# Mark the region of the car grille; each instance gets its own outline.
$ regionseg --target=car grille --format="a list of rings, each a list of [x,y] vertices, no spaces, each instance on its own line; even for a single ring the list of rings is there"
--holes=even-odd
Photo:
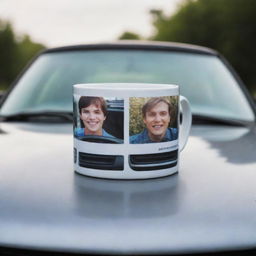
[[[110,155],[92,154],[79,152],[79,166],[87,168],[105,170],[113,170],[120,171],[124,169],[124,157],[120,155]]]
[[[130,155],[129,158],[129,164],[132,169],[136,171],[144,171],[157,170],[169,168],[173,167],[177,165],[178,151],[179,150],[173,150],[175,151],[171,151],[163,153],[152,154]]]

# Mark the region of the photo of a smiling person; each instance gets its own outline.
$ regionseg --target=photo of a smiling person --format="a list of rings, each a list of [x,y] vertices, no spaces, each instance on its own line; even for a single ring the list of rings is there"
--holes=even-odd
[[[104,121],[106,120],[107,114],[107,105],[103,97],[97,97],[81,96],[78,103],[79,115],[81,124],[81,128],[75,128],[75,136],[78,137],[89,135],[104,136],[104,137],[115,138],[115,137],[104,130],[103,127]]]
[[[178,138],[178,129],[169,127],[173,117],[172,112],[172,107],[173,107],[167,99],[163,97],[155,97],[149,99],[142,107],[142,117],[145,129],[143,131],[137,134],[130,136],[130,144],[154,143],[165,142],[175,140]]]

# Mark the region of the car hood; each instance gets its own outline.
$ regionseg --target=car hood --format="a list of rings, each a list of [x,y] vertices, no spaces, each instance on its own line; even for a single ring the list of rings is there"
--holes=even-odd
[[[1,159],[0,184],[0,245],[4,246],[35,249],[95,253],[183,253],[248,249],[256,247],[256,141],[255,128],[220,126],[194,126],[186,147],[180,157],[179,173],[168,177],[148,180],[126,181],[97,179],[76,174],[73,169],[73,147],[72,128],[71,124],[0,123],[0,153]]]

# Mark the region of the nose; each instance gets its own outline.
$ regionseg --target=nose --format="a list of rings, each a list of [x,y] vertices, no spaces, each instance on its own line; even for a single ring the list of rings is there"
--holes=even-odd
[[[154,121],[159,122],[161,121],[161,116],[158,114],[156,114],[154,120]]]
[[[95,119],[95,114],[92,112],[90,112],[89,115],[89,119]]]

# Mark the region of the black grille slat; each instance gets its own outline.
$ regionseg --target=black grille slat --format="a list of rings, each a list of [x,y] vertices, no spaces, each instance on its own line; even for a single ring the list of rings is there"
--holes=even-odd
[[[178,151],[179,150],[173,150],[175,151],[171,151],[162,153],[151,154],[135,155],[130,155],[129,158],[129,164],[132,169],[136,171],[148,171],[165,169],[173,167],[177,165]]]
[[[171,168],[177,165],[177,161],[175,161],[175,162],[171,164],[167,164],[159,166],[131,166],[132,169],[136,171],[149,171],[160,170],[164,169]]]
[[[77,161],[77,150],[78,149],[74,148],[74,163],[78,162]]]
[[[79,166],[87,168],[105,170],[123,170],[124,166],[124,157],[120,155],[112,155],[92,154],[79,152]]]
[[[148,164],[157,163],[161,163],[169,161],[177,160],[178,154],[178,150],[176,150],[172,151],[163,153],[150,154],[136,155],[130,155],[130,160],[132,164]]]
[[[88,154],[80,153],[80,161],[85,161],[92,164],[109,164],[109,165],[113,164],[115,160],[115,156],[96,155],[92,154]]]

